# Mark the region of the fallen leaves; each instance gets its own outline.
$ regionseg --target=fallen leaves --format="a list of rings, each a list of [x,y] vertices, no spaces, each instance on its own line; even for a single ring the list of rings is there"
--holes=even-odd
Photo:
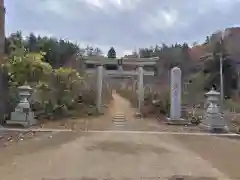
[[[36,136],[39,133],[29,130],[31,131],[24,132],[20,132],[12,131],[2,132],[1,136],[0,137],[0,148],[3,147],[9,146],[10,145],[14,143],[18,143],[19,141],[23,141],[29,139],[30,139]]]

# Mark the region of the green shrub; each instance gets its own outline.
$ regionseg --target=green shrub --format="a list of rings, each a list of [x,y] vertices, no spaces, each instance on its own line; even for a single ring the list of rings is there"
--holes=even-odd
[[[62,117],[71,116],[70,111],[74,111],[89,114],[88,109],[94,110],[91,114],[96,114],[95,101],[96,97],[95,96],[96,93],[91,89],[85,87],[86,84],[83,79],[76,70],[69,68],[63,68],[63,67],[53,70],[50,64],[43,62],[41,53],[15,53],[13,56],[9,57],[9,61],[6,65],[9,73],[9,81],[10,99],[9,103],[12,108],[10,111],[15,108],[16,105],[19,100],[18,95],[18,91],[17,87],[26,83],[32,86],[34,90],[34,92],[30,100],[32,107],[35,112],[39,117],[51,118],[57,118]],[[84,104],[84,106],[79,106],[79,103]],[[82,110],[81,108],[86,109],[88,110]],[[81,102],[78,100],[81,99]]]
[[[169,90],[163,90],[157,94],[156,95],[157,104],[155,104],[155,108],[156,107],[158,112],[156,113],[160,113],[165,115],[169,115],[170,107],[170,95]]]
[[[160,90],[162,91],[157,93],[155,92],[145,91],[144,94],[144,99],[143,109],[145,109],[144,107],[149,107],[147,108],[149,112],[148,113],[154,114],[158,114],[160,113],[166,115],[170,114],[169,113],[170,107],[170,97],[169,90],[167,89],[165,90]],[[126,89],[118,89],[117,92],[120,95],[125,98],[129,100],[133,107],[137,108],[137,100],[138,98],[136,93],[130,90]],[[155,99],[156,103],[154,105],[153,102]],[[146,116],[148,115],[146,114],[145,114]],[[145,111],[144,113],[146,113]]]

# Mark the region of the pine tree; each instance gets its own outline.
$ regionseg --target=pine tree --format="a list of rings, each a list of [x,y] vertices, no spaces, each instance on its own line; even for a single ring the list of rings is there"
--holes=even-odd
[[[108,52],[108,58],[116,58],[116,52],[114,48],[112,47],[111,47]]]

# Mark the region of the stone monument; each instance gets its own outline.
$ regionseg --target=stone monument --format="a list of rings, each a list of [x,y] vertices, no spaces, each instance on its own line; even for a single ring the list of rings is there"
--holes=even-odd
[[[224,118],[220,112],[219,107],[219,101],[220,93],[213,89],[204,95],[208,96],[207,97],[207,107],[204,119],[203,118],[201,125],[200,123],[200,127],[201,127],[208,130],[212,132],[219,131],[224,132],[228,132],[228,128],[227,124],[224,119]]]
[[[30,103],[28,102],[28,98],[30,97],[32,92],[32,88],[30,86],[26,85],[22,86],[21,86],[17,89],[19,89],[19,96],[20,100],[16,107],[14,112],[11,113],[11,115],[10,120],[6,121],[7,124],[20,124],[26,127],[36,124],[36,120],[34,118],[34,114],[31,110]]]
[[[181,117],[181,109],[182,111],[181,104],[181,98],[182,74],[181,69],[177,67],[175,67],[171,69],[171,84],[170,101],[171,102],[170,109],[170,117],[168,122],[171,124],[188,124],[189,122]]]

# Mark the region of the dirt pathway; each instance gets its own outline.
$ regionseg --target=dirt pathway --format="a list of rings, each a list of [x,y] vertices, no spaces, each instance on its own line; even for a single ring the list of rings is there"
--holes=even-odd
[[[134,108],[132,108],[130,102],[126,99],[122,97],[114,91],[113,92],[113,100],[114,98],[112,105],[111,103],[110,112],[111,117],[113,117],[117,114],[124,114],[127,120],[134,120],[135,118],[135,114],[136,112]]]

